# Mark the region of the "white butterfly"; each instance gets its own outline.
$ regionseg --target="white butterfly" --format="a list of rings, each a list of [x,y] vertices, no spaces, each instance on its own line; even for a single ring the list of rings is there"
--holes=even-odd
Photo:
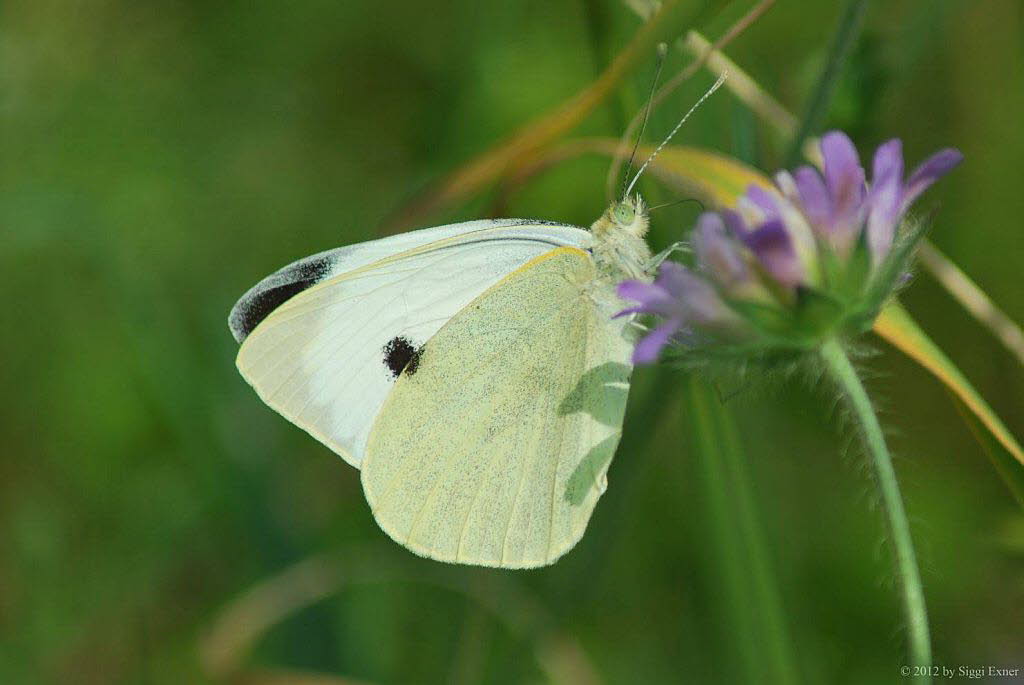
[[[645,240],[649,216],[640,198],[629,195],[642,172],[697,107],[724,82],[723,76],[687,113],[641,167],[621,196],[588,230],[562,223],[513,219],[475,221],[427,229],[329,251],[295,262],[259,282],[235,304],[228,321],[240,348],[236,365],[265,402],[360,469],[364,492],[378,525],[391,537],[417,554],[443,561],[509,568],[536,567],[552,563],[578,542],[606,485],[606,472],[620,438],[629,385],[634,329],[630,318],[612,318],[625,305],[616,296],[616,285],[625,278],[647,280],[666,252],[653,259]]]
[[[237,368],[266,403],[359,468],[366,497],[379,525],[395,540],[418,554],[443,561],[513,568],[550,564],[577,543],[606,484],[606,471],[619,440],[631,373],[632,328],[627,318],[611,318],[624,306],[615,293],[616,283],[627,278],[647,278],[653,262],[644,238],[649,221],[638,197],[616,203],[588,230],[564,224],[516,219],[476,221],[432,228],[328,251],[295,262],[259,282],[233,307],[228,323],[240,346]]]

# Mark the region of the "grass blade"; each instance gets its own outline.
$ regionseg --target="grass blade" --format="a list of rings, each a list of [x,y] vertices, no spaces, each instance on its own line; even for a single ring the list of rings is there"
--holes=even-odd
[[[841,17],[840,22],[829,49],[826,65],[816,84],[798,129],[791,143],[786,159],[786,167],[795,167],[802,158],[804,141],[819,128],[828,108],[844,63],[861,30],[864,15],[867,5],[867,0],[848,0]]]
[[[700,473],[700,483],[707,506],[708,545],[712,551],[715,571],[712,575],[722,583],[722,589],[714,595],[723,599],[720,613],[725,616],[729,634],[725,642],[733,646],[739,659],[740,672],[732,674],[738,682],[787,683],[799,682],[791,641],[782,609],[782,602],[769,558],[750,479],[737,430],[732,418],[711,386],[692,373],[685,380],[687,433],[692,437],[692,451]]]

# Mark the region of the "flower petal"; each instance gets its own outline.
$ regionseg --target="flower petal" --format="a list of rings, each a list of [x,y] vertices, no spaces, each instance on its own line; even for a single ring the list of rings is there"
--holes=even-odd
[[[661,264],[655,283],[659,287],[663,288],[670,298],[677,299],[685,296],[689,285],[688,275],[692,277],[692,273],[685,267],[675,262],[670,261],[666,261]]]
[[[617,289],[617,293],[620,298],[630,300],[634,300],[641,303],[667,295],[660,287],[644,281],[634,280],[627,280],[618,284]]]
[[[705,326],[716,326],[729,323],[734,319],[734,313],[721,298],[713,285],[693,272],[683,267],[680,274],[684,290],[679,299],[680,308],[684,318],[698,325]]]
[[[893,174],[897,177],[898,182],[902,182],[903,174],[903,165],[902,142],[898,139],[891,139],[878,147],[873,158],[872,177],[872,186],[878,185],[879,180]]]
[[[735,238],[741,240],[743,236],[750,232],[741,215],[736,211],[729,209],[723,209],[720,213],[724,224],[729,233]]]
[[[867,240],[872,259],[872,264],[876,265],[883,261],[893,243],[897,226],[900,219],[900,207],[902,192],[903,163],[901,142],[896,138],[885,143],[876,150],[873,163],[872,182],[868,202],[870,206],[867,222]]]
[[[754,184],[750,184],[746,189],[744,196],[755,206],[764,213],[767,218],[778,216],[779,212],[777,196],[771,191],[760,185]]]
[[[663,287],[657,283],[653,284],[637,280],[626,280],[617,285],[617,294],[621,299],[637,301],[637,305],[615,315],[620,316],[632,313],[646,313],[666,315],[676,310],[673,296]]]
[[[729,238],[724,222],[718,214],[706,211],[698,220],[693,241],[698,262],[702,270],[725,288],[747,279],[749,272],[735,242]]]
[[[671,337],[681,327],[681,321],[677,319],[670,319],[657,327],[653,331],[638,342],[633,352],[632,360],[635,365],[652,363],[657,360],[663,347],[668,343]]]
[[[790,236],[781,220],[777,219],[767,222],[753,232],[744,237],[744,242],[756,256],[769,275],[783,285],[793,287],[803,282],[805,275],[803,266],[798,257]]]
[[[829,240],[835,250],[842,256],[848,254],[860,231],[864,217],[865,175],[856,150],[849,138],[841,132],[831,132],[822,137],[821,148],[823,158],[825,179],[832,205]]]
[[[666,261],[661,264],[656,280],[653,284],[637,280],[628,280],[618,283],[617,294],[621,299],[637,301],[638,305],[619,312],[616,316],[622,316],[627,314],[644,313],[654,314],[669,318],[682,316],[684,301],[690,296],[691,280],[696,277],[684,267],[674,262]]]
[[[792,203],[800,204],[800,198],[798,189],[792,175],[787,170],[778,170],[774,177],[776,185],[784,197]]]
[[[905,211],[914,200],[938,179],[957,166],[963,159],[962,153],[954,148],[946,148],[933,155],[915,169],[910,176],[905,185],[900,210]]]
[[[834,215],[845,214],[853,204],[859,202],[864,182],[864,171],[860,164],[859,156],[851,140],[842,132],[834,131],[823,135],[821,142],[821,149],[826,184],[832,200]]]
[[[622,310],[614,314],[611,318],[619,318],[624,316],[637,314],[646,313],[645,307],[640,306],[634,306]]]
[[[821,233],[827,224],[832,212],[832,203],[824,183],[818,171],[810,166],[801,166],[794,173],[794,178],[804,213],[816,232]]]

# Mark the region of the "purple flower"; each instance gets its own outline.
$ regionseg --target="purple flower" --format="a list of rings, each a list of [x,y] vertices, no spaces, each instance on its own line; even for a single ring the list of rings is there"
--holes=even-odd
[[[637,301],[637,305],[619,312],[616,316],[640,313],[655,314],[665,320],[638,343],[633,354],[633,364],[649,363],[656,361],[663,347],[680,331],[694,326],[712,329],[729,325],[737,321],[736,316],[718,295],[714,287],[705,280],[685,267],[673,262],[664,262],[654,283],[632,280],[628,280],[619,284],[617,291],[620,298]]]
[[[877,274],[900,273],[901,269],[877,269],[890,257],[898,229],[912,203],[939,178],[959,164],[963,156],[951,147],[940,151],[921,164],[905,180],[901,142],[895,139],[882,144],[874,154],[870,186],[853,143],[841,132],[829,132],[821,138],[822,172],[809,166],[777,172],[773,189],[751,184],[735,208],[702,214],[694,231],[695,271],[671,262],[664,263],[654,284],[630,280],[619,284],[619,297],[639,303],[619,314],[651,313],[664,320],[635,347],[634,363],[654,362],[664,346],[686,334],[689,341],[756,335],[759,316],[761,325],[771,321],[770,345],[785,337],[785,321],[790,321],[794,339],[805,340],[843,326],[843,314],[823,321],[820,316],[801,317],[796,309],[809,299],[796,296],[800,289],[816,291],[853,312],[875,311],[895,282],[867,288]],[[869,250],[871,270],[851,296],[846,265],[863,240]],[[829,288],[836,275],[843,289],[830,293]],[[862,313],[855,319],[863,325]]]
[[[799,209],[820,241],[832,250],[841,259],[847,259],[864,230],[874,267],[884,260],[892,246],[896,230],[913,201],[933,183],[962,161],[962,154],[951,148],[941,150],[919,166],[904,183],[902,145],[898,139],[890,140],[879,147],[874,156],[870,189],[865,183],[865,173],[856,150],[848,137],[842,132],[834,131],[823,136],[821,142],[824,177],[811,167],[799,167],[792,176],[781,171],[776,179],[787,199]]]
[[[806,165],[791,173],[778,171],[775,190],[751,184],[739,202],[740,213],[722,212],[727,222],[736,227],[733,231],[757,257],[765,271],[777,282],[790,288],[796,285],[815,286],[819,285],[819,248],[829,249],[841,262],[848,259],[863,233],[870,251],[872,267],[877,267],[889,254],[898,228],[911,204],[922,192],[961,161],[963,156],[951,147],[940,151],[924,162],[904,181],[901,141],[893,139],[880,146],[874,155],[871,187],[866,184],[865,173],[853,143],[844,133],[835,131],[823,136],[821,142],[823,173]]]

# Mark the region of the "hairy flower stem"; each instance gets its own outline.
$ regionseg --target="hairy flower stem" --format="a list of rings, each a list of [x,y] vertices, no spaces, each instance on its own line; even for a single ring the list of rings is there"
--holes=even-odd
[[[892,461],[879,422],[863,384],[839,341],[831,339],[821,347],[820,354],[830,374],[852,408],[860,428],[865,445],[871,457],[891,538],[902,595],[902,602],[908,626],[910,659],[914,666],[931,666],[931,649],[927,614],[921,580],[907,518]]]

